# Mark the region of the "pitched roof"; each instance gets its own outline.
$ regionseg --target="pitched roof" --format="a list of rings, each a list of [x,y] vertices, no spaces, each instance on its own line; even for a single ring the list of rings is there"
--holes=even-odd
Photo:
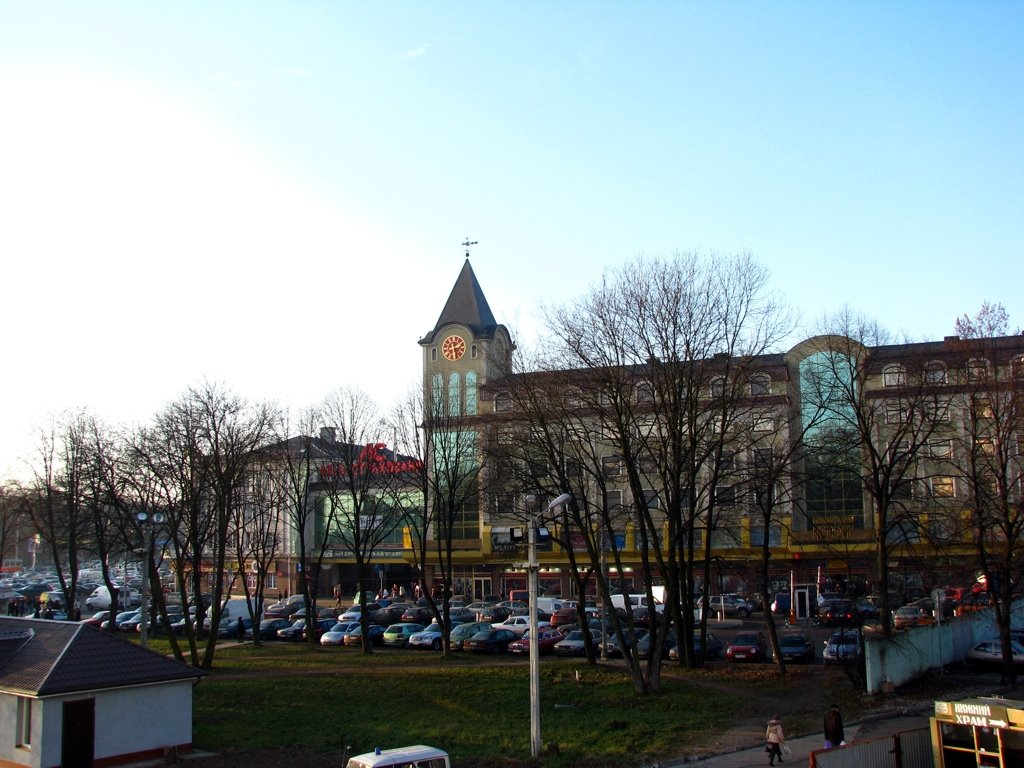
[[[456,323],[464,325],[470,329],[476,338],[491,338],[499,326],[489,306],[468,259],[458,277],[445,306],[432,330],[419,343],[430,343],[439,330],[449,324]]]
[[[28,618],[0,617],[0,691],[40,697],[75,692],[199,678],[206,674],[202,671],[139,646],[131,641],[91,625]]]

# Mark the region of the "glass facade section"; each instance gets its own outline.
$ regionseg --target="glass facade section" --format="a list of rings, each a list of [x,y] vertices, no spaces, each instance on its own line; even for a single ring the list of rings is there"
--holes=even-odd
[[[806,433],[807,451],[804,458],[807,479],[806,492],[806,508],[813,528],[813,517],[840,518],[858,528],[863,528],[863,494],[860,476],[859,449],[855,427],[856,420],[853,403],[857,386],[853,362],[839,351],[823,351],[807,357],[800,364],[801,415]]]

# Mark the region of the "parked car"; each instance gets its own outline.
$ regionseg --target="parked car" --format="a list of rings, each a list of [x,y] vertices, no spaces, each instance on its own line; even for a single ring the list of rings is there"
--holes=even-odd
[[[782,633],[779,639],[779,649],[782,660],[786,662],[799,663],[812,663],[815,658],[815,651],[814,646],[810,639],[802,633],[792,632]]]
[[[863,650],[862,637],[859,628],[853,627],[844,627],[835,630],[825,643],[823,658],[826,663],[841,663],[857,660],[862,654]]]
[[[844,599],[830,602],[821,614],[821,619],[823,624],[828,627],[847,626],[858,626],[861,622],[860,614],[853,601]]]
[[[553,652],[556,644],[563,639],[563,634],[556,629],[549,626],[538,629],[538,649],[540,654],[544,654]],[[526,654],[530,652],[531,638],[529,630],[519,638],[511,642],[508,646],[508,652],[515,654]]]
[[[579,614],[577,608],[573,607],[562,607],[551,614],[550,625],[555,628],[573,625],[578,625],[579,621]]]
[[[496,655],[507,651],[510,643],[520,638],[515,633],[507,629],[492,629],[482,631],[465,640],[463,646],[463,651],[478,653],[492,653]]]
[[[511,611],[507,608],[494,604],[480,611],[476,614],[478,620],[483,621],[487,621],[493,624],[502,622],[511,615]]]
[[[226,638],[235,639],[237,636],[237,620],[230,620],[222,621],[217,633],[218,638]],[[245,632],[251,633],[252,623],[251,618],[242,618],[244,630],[243,631],[243,638]],[[183,616],[179,615],[177,621],[183,620]]]
[[[965,654],[965,662],[980,666],[1001,666],[1003,662],[1001,639],[990,639],[978,643]],[[1024,665],[1024,646],[1011,639],[1011,646],[1012,662],[1014,666]]]
[[[360,621],[339,621],[334,624],[329,631],[320,636],[320,645],[343,645],[345,635],[359,627]]]
[[[753,603],[737,595],[733,595],[723,594],[709,597],[710,611],[715,614],[722,612],[725,616],[734,616],[742,618],[749,617],[754,609]]]
[[[739,662],[743,661],[756,662],[766,661],[768,657],[768,647],[762,632],[739,632],[726,645],[726,660],[730,662]]]
[[[426,627],[423,631],[412,634],[407,642],[407,646],[411,648],[439,650],[443,647],[443,640],[442,627],[435,622]]]
[[[358,621],[361,617],[362,607],[358,604],[351,606],[338,616],[338,620],[351,621]],[[380,610],[382,606],[378,603],[367,603],[366,608],[367,612],[372,615],[373,612]]]
[[[382,636],[382,643],[387,646],[394,647],[405,647],[410,637],[417,632],[423,631],[425,628],[423,624],[406,622],[393,624],[386,628]]]
[[[720,658],[725,648],[724,643],[712,633],[707,633],[707,649],[706,654],[702,654],[702,650],[700,632],[695,629],[693,644],[694,656],[700,660],[703,655],[703,660],[712,660]],[[679,656],[679,645],[674,645],[669,651],[669,658],[673,660],[678,660]]]
[[[427,625],[431,623],[434,617],[432,611],[429,607],[413,605],[407,608],[402,614],[400,618],[401,622],[410,623],[418,623],[423,625]]]
[[[893,627],[896,629],[903,629],[916,626],[934,623],[934,617],[922,608],[916,605],[906,605],[897,609],[893,615]]]
[[[647,659],[651,650],[651,643],[654,636],[652,633],[647,633],[642,638],[637,639],[637,652],[638,658]],[[663,638],[662,653],[662,658],[667,658],[672,647],[678,644],[674,629],[669,629]]]
[[[360,625],[343,636],[343,645],[347,647],[352,646],[363,647],[363,633],[362,626]],[[368,632],[367,636],[371,644],[381,646],[386,628],[378,624],[370,624],[368,627]]]
[[[508,617],[502,622],[492,624],[491,626],[496,629],[507,629],[513,631],[517,636],[521,636],[528,631],[530,623],[528,616],[517,615],[513,615]],[[538,627],[550,626],[548,621],[538,621]]]
[[[297,619],[288,626],[277,631],[277,637],[282,640],[289,641],[298,641],[302,639],[306,623],[306,619]]]
[[[337,622],[336,618],[332,617],[325,618],[319,618],[314,626],[312,624],[312,630],[317,643],[323,635],[332,629]],[[303,630],[302,635],[303,642],[307,640],[311,625],[308,622]]]
[[[492,625],[487,622],[483,622],[471,621],[471,622],[460,624],[452,628],[449,637],[451,650],[463,650],[463,644],[465,640],[481,631],[492,628]]]
[[[554,644],[554,653],[560,656],[582,656],[585,652],[585,638],[582,630],[576,629],[569,632],[561,639]],[[596,649],[600,648],[600,644],[606,641],[604,634],[599,631],[591,630],[590,635]]]
[[[260,640],[273,640],[277,639],[277,631],[290,625],[286,618],[269,618],[261,621],[257,628]],[[251,628],[246,633],[246,639],[253,639],[254,634]]]
[[[99,627],[110,618],[110,611],[99,611],[88,618],[82,619],[80,623],[84,624],[88,624]]]
[[[605,641],[605,651],[608,656],[624,656],[627,651],[632,647],[632,641],[628,632],[625,632],[620,639],[619,635],[611,633]],[[634,634],[637,642],[647,634],[647,630],[641,628],[637,628]]]
[[[125,618],[118,621],[118,631],[125,632],[131,632],[133,633],[138,631],[138,627],[141,621],[141,610],[136,610]]]

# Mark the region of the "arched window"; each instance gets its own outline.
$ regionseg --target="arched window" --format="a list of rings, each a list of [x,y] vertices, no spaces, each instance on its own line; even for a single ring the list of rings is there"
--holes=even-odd
[[[724,396],[725,390],[725,377],[717,377],[711,381],[711,393],[712,397],[720,397]]]
[[[771,388],[771,381],[769,376],[762,374],[758,374],[751,377],[749,381],[751,396],[765,396],[770,394]]]
[[[927,384],[944,384],[947,380],[947,374],[946,367],[941,361],[929,361],[925,367],[925,375]]]
[[[886,366],[883,370],[883,383],[885,387],[892,387],[901,386],[906,384],[906,370],[902,365],[896,364]]]
[[[448,412],[449,416],[457,416],[461,415],[461,380],[460,376],[456,371],[449,374],[448,389],[448,398],[449,408]]]
[[[438,354],[437,349],[436,347],[432,347],[430,352],[431,356],[431,361],[435,363],[438,359]]]
[[[988,362],[982,358],[972,358],[967,365],[966,371],[968,380],[973,381],[981,381],[986,379],[989,373]]]
[[[477,372],[471,371],[466,373],[466,383],[465,402],[467,415],[475,415],[477,412]]]
[[[495,412],[507,412],[511,410],[512,402],[509,393],[505,392],[500,392],[495,395]]]
[[[477,359],[478,357],[478,348],[476,344],[472,344],[471,347],[471,359]]]

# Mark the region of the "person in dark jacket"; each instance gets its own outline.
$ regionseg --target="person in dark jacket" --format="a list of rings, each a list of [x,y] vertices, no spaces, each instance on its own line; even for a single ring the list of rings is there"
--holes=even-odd
[[[236,624],[237,642],[242,643],[245,638],[245,628],[243,620],[240,616],[237,620]]]
[[[837,746],[845,746],[845,740],[843,723],[841,714],[838,705],[832,704],[824,717],[824,749],[830,749]]]

